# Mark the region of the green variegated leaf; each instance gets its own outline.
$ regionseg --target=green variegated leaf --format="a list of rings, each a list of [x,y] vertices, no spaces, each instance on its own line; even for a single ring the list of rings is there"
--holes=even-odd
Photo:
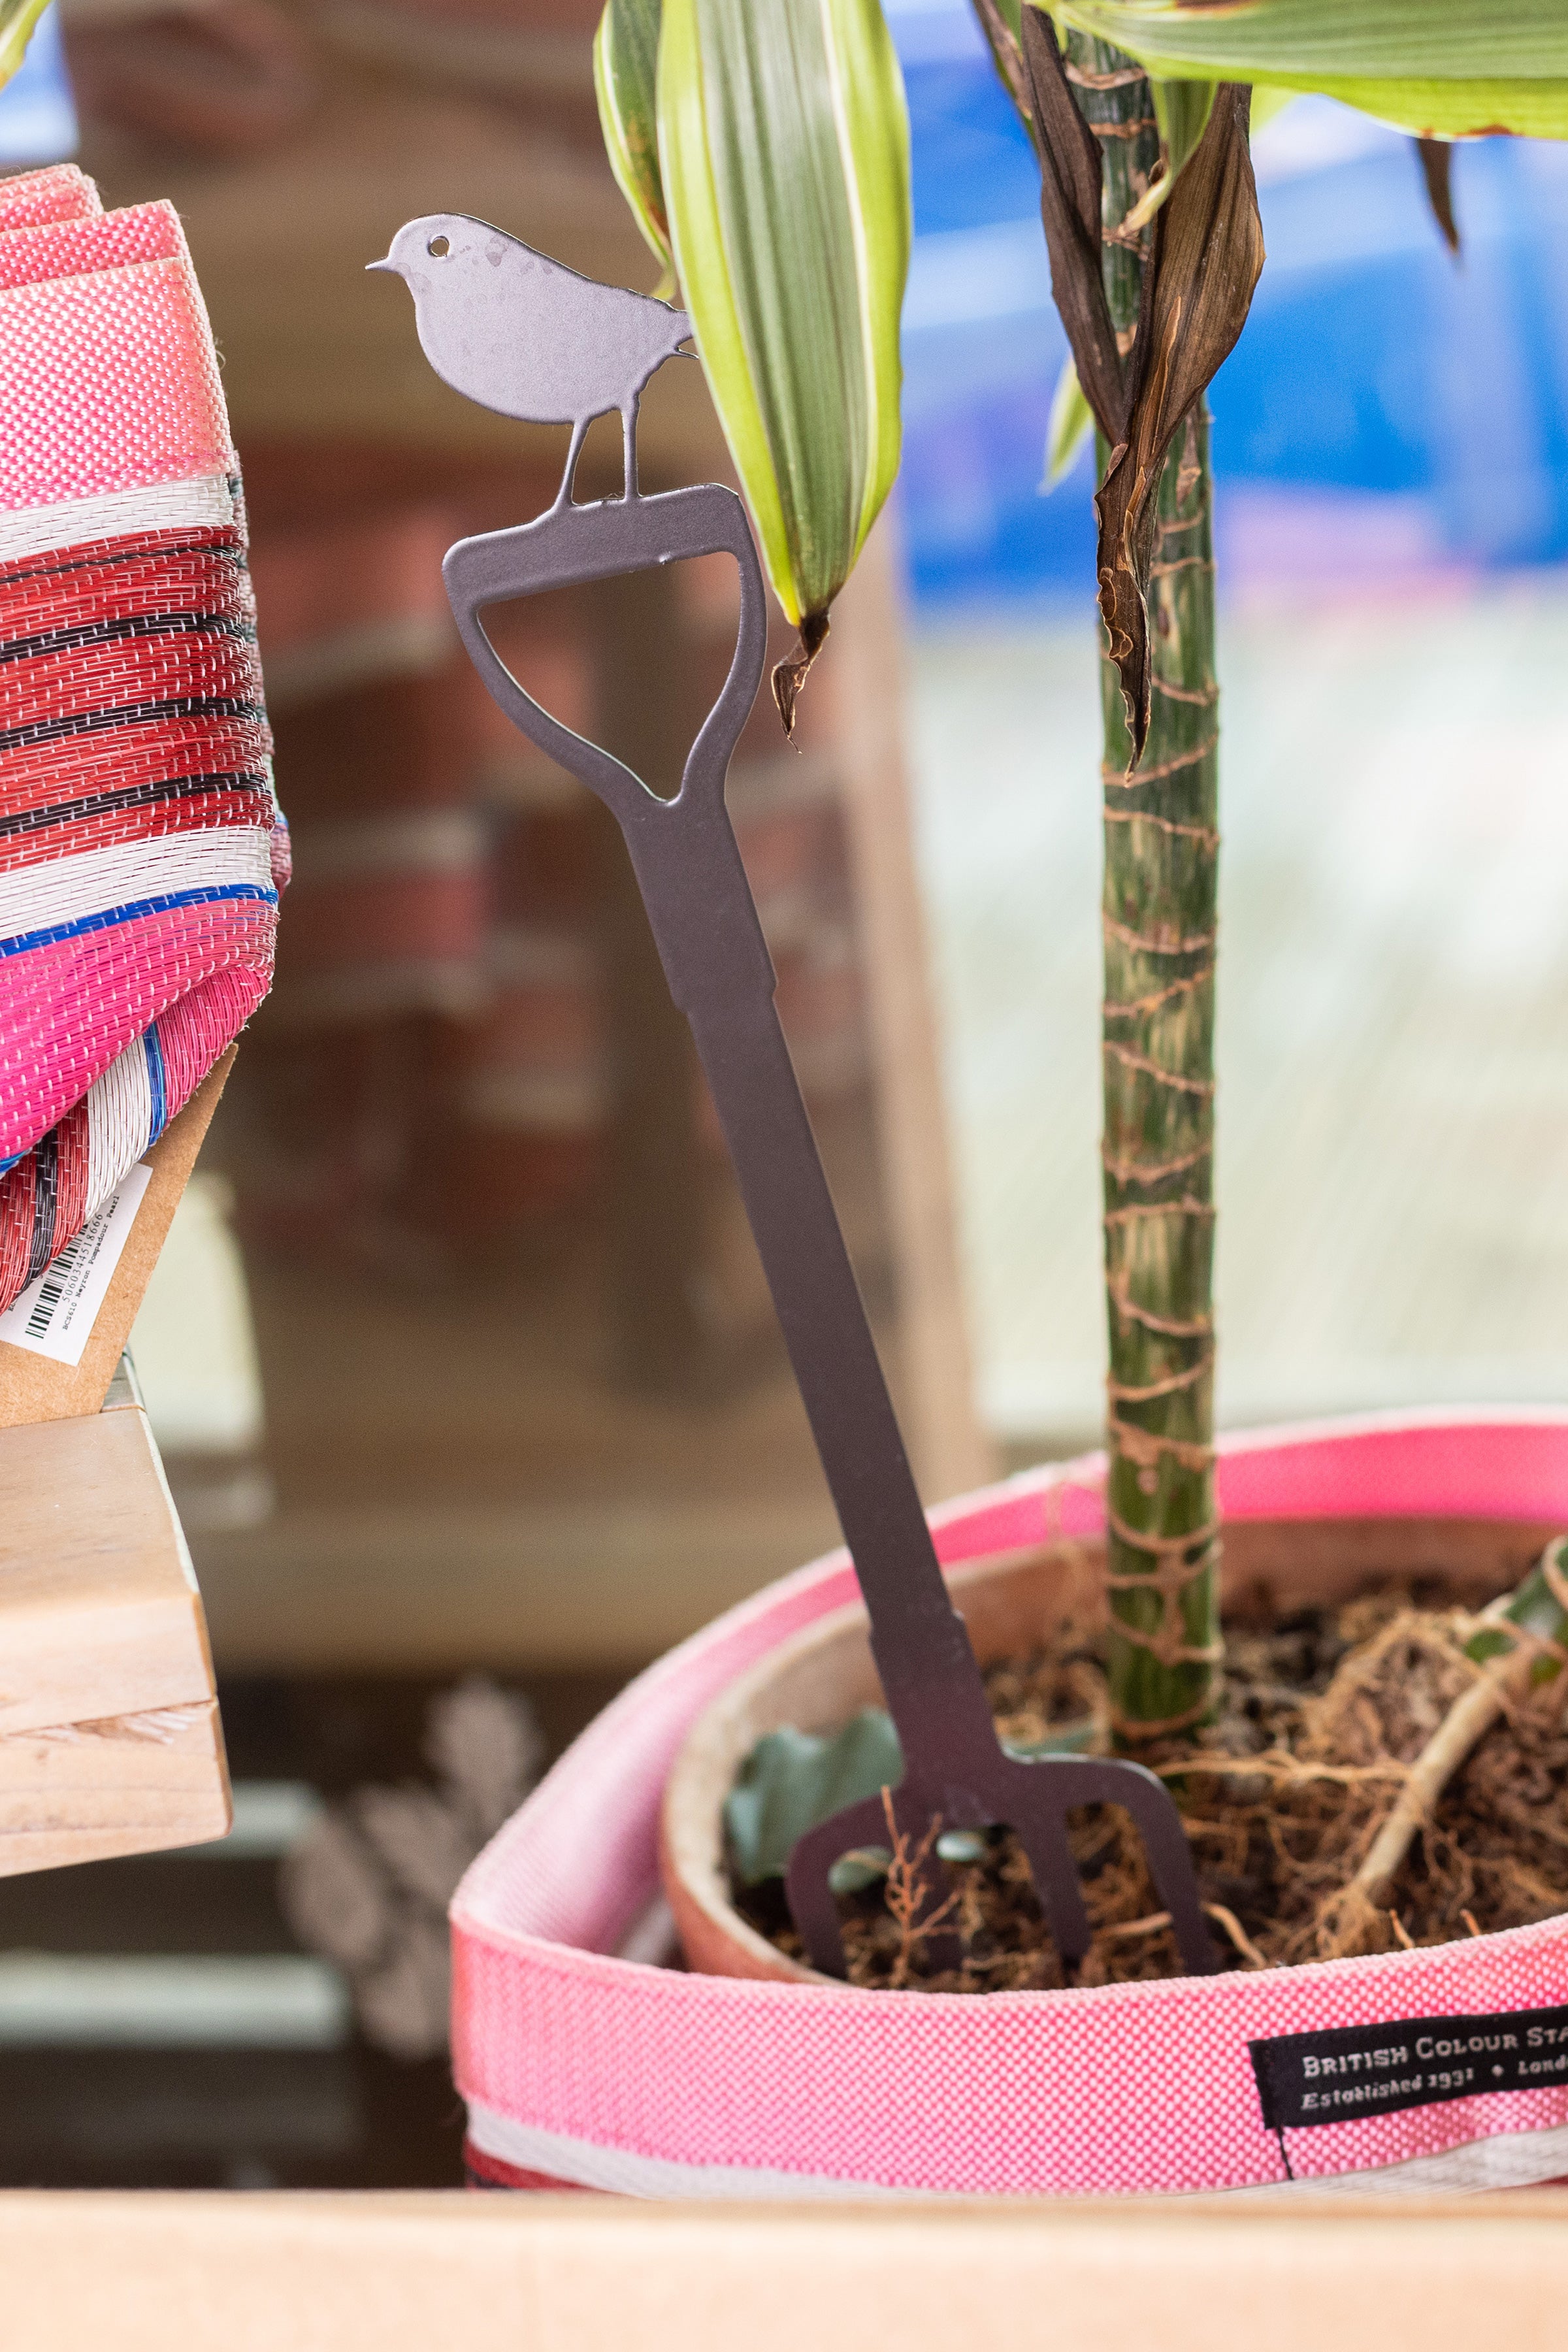
[[[1461,80],[1456,79],[1381,79],[1326,77],[1319,79],[1270,75],[1271,84],[1293,94],[1324,94],[1414,136],[1452,139],[1505,134],[1555,140],[1568,139],[1568,79]]]
[[[1057,13],[1081,30],[1118,45],[1159,79],[1237,80],[1325,94],[1418,135],[1451,138],[1506,131],[1539,137],[1568,137],[1568,12],[1560,0],[1510,0],[1506,7],[1459,6],[1455,0],[1228,0],[1223,5],[1196,5],[1193,0],[1058,0]]]
[[[1256,83],[1253,87],[1250,111],[1250,136],[1254,143],[1261,131],[1280,116],[1300,96],[1300,92]]]
[[[1173,169],[1178,171],[1196,148],[1213,109],[1215,86],[1212,82],[1155,80],[1150,85],[1163,147]]]
[[[707,379],[756,524],[768,572],[786,614],[801,627],[804,658],[789,682],[773,681],[787,726],[803,668],[826,634],[826,611],[849,572],[896,473],[900,451],[900,318],[910,237],[908,131],[900,73],[877,0],[666,0],[658,60],[657,107],[660,163],[677,268]]]
[[[1094,424],[1093,415],[1083,394],[1071,353],[1066,358],[1054,393],[1047,426],[1044,490],[1053,490],[1070,470]]]
[[[612,171],[646,240],[659,260],[664,274],[656,293],[668,299],[674,289],[670,240],[658,163],[655,101],[661,0],[606,0],[594,44],[594,76],[602,132]]]
[[[47,0],[0,0],[0,85],[9,81],[20,67],[33,32],[47,4]]]
[[[1058,0],[1053,12],[1136,55],[1157,53],[1184,71],[1218,79],[1310,80],[1315,88],[1326,78],[1541,79],[1568,76],[1568,13],[1558,0],[1495,0],[1492,5],[1463,5],[1457,0]]]
[[[1213,81],[1153,79],[1150,85],[1162,142],[1162,173],[1121,225],[1125,233],[1142,227],[1168,197],[1183,167],[1196,149],[1213,109],[1216,87]]]

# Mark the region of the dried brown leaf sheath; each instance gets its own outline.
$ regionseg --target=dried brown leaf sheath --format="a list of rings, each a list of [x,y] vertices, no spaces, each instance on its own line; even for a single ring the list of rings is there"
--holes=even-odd
[[[1100,264],[1102,166],[1099,145],[1073,97],[1050,19],[1033,5],[1024,5],[1022,44],[1034,133],[1041,166],[1041,210],[1051,269],[1053,296],[1069,341],[1083,393],[1108,442],[1114,446],[1123,439],[1127,398],[1124,372],[1103,284]]]
[[[1051,264],[1053,294],[1071,346],[1081,387],[1112,453],[1098,499],[1100,600],[1123,692],[1136,756],[1147,735],[1150,686],[1145,598],[1161,465],[1180,425],[1237,341],[1265,257],[1247,141],[1250,92],[1247,85],[1222,85],[1202,139],[1156,219],[1139,322],[1126,359],[1119,348],[1101,276],[1102,166],[1099,144],[1077,105],[1049,19],[1036,6],[1023,10],[1023,52],[1042,174],[1042,216]]]
[[[1151,684],[1145,594],[1155,525],[1155,498],[1163,460],[1177,431],[1239,336],[1264,260],[1264,247],[1247,141],[1250,90],[1247,85],[1221,85],[1205,132],[1155,223],[1155,241],[1135,343],[1130,412],[1121,446],[1114,446],[1097,499],[1100,600],[1124,698],[1135,756],[1141,756],[1148,730]]]
[[[828,635],[830,624],[827,611],[805,612],[800,622],[797,643],[791,654],[776,664],[771,675],[771,687],[786,738],[794,739],[797,698],[806,677]]]
[[[1418,137],[1415,142],[1432,213],[1450,253],[1457,257],[1460,249],[1460,238],[1453,206],[1451,176],[1453,148],[1448,141]]]
[[[1029,116],[1028,89],[1019,38],[1014,35],[995,0],[974,0],[975,12],[991,49],[998,72],[1016,109],[1027,122]]]

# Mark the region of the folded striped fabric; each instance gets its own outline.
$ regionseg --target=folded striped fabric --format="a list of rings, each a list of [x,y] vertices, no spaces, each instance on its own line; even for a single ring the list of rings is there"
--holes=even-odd
[[[287,877],[287,835],[273,793],[240,487],[206,317],[176,214],[162,203],[106,214],[85,175],[67,165],[0,183],[0,1312],[70,1241],[159,1135],[258,1005],[270,982],[279,892]]]

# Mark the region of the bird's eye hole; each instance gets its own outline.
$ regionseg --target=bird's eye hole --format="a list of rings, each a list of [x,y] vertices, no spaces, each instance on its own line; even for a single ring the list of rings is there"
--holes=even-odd
[[[448,237],[443,235],[433,237],[428,243],[427,251],[432,257],[440,258],[447,257],[451,250]]]

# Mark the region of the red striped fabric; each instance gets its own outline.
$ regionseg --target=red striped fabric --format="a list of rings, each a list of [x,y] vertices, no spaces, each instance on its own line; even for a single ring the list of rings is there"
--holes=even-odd
[[[287,835],[275,803],[238,478],[210,337],[177,215],[166,204],[103,214],[93,186],[73,166],[0,183],[0,1311],[70,1242],[177,1111],[260,1001],[270,982],[278,892],[288,877]]]

